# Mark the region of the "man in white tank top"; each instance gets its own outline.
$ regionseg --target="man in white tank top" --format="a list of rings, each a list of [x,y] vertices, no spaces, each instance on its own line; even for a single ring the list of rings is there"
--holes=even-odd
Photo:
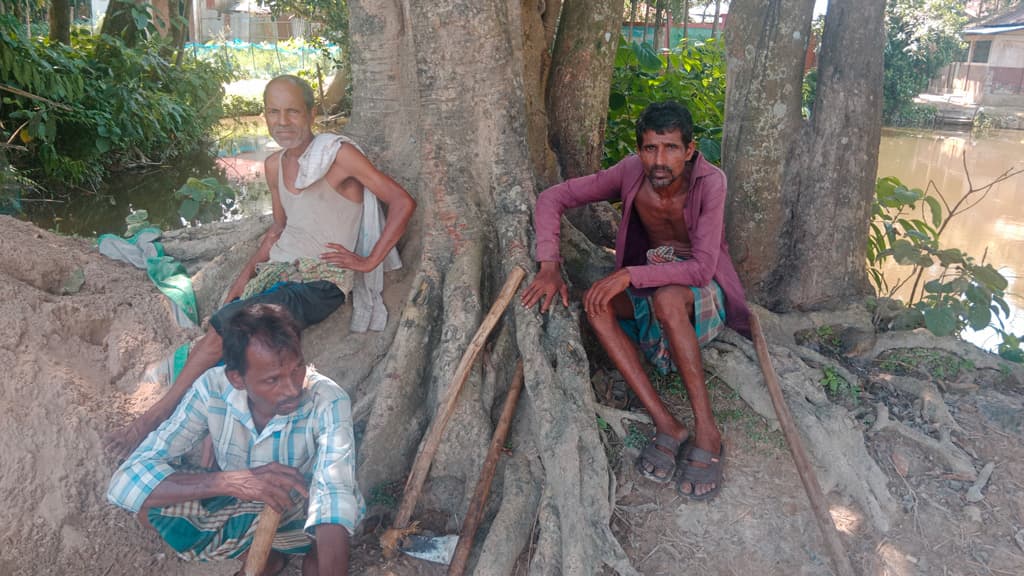
[[[197,343],[168,393],[133,423],[106,438],[108,452],[123,459],[132,453],[143,439],[169,417],[195,380],[221,360],[222,344],[218,329],[240,307],[255,302],[283,305],[303,328],[321,321],[345,302],[344,291],[350,289],[352,272],[370,273],[384,262],[404,232],[417,203],[399,184],[376,168],[354,145],[342,144],[324,176],[302,189],[295,189],[300,157],[313,142],[314,94],[309,84],[301,78],[285,74],[270,81],[264,91],[265,117],[270,134],[282,149],[265,160],[265,171],[272,199],[273,222],[256,251],[229,289],[225,301],[229,303],[211,317],[211,327]],[[387,206],[387,218],[378,238],[365,257],[355,253],[365,189]]]

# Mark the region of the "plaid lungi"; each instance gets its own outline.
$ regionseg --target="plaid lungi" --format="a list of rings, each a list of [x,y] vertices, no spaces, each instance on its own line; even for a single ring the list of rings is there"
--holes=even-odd
[[[180,558],[190,561],[208,561],[235,558],[248,549],[252,542],[258,516],[264,507],[262,502],[242,501],[226,495],[202,500],[191,501],[160,508],[148,509],[147,520]],[[311,547],[311,539],[304,531],[307,506],[304,499],[283,516],[272,544],[273,549],[288,555],[307,553]]]
[[[636,343],[644,355],[660,374],[664,375],[678,370],[671,357],[671,349],[660,324],[654,314],[652,296],[639,296],[629,287],[627,294],[633,305],[634,319],[620,319],[619,323],[628,337]],[[724,295],[718,283],[713,280],[702,288],[690,287],[694,296],[694,327],[699,345],[703,346],[712,340],[724,329],[725,321]]]
[[[321,280],[330,282],[338,287],[344,294],[352,290],[352,276],[351,271],[333,265],[325,261],[313,258],[300,258],[290,262],[267,262],[258,264],[256,274],[247,284],[242,295],[243,299],[265,292],[279,282],[295,282],[300,283]]]

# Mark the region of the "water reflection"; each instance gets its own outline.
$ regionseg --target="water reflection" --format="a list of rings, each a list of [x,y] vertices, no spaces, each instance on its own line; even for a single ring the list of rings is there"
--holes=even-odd
[[[224,120],[213,136],[214,157],[205,152],[179,159],[174,165],[158,166],[113,175],[94,193],[80,192],[61,202],[25,202],[25,217],[41,227],[65,234],[74,234],[91,237],[106,233],[122,233],[125,229],[125,219],[132,211],[143,209],[149,213],[149,222],[165,230],[181,228],[186,225],[177,212],[182,201],[173,195],[190,177],[200,178],[213,177],[231,186],[237,193],[236,202],[222,207],[222,219],[238,218],[245,215],[270,212],[269,193],[263,175],[263,160],[271,152],[265,124],[260,118],[238,120]]]
[[[1024,168],[1024,131],[995,130],[975,136],[968,133],[885,129],[883,133],[879,157],[879,176],[896,176],[908,186],[924,189],[932,181],[951,206],[972,186],[979,189],[1009,170]],[[983,258],[998,269],[1009,281],[1007,300],[1011,307],[1011,320],[1007,328],[1018,334],[1024,333],[1024,297],[1018,293],[1017,275],[1024,269],[1024,174],[995,185],[985,199],[949,224],[940,240],[942,247],[960,248],[979,261]],[[991,329],[977,333],[964,334],[967,339],[987,348],[994,348],[1000,341]],[[884,269],[887,280],[892,283],[909,274],[909,268],[893,264]],[[904,299],[909,295],[910,287],[906,286],[897,296]],[[935,276],[941,271],[936,265],[928,271]]]

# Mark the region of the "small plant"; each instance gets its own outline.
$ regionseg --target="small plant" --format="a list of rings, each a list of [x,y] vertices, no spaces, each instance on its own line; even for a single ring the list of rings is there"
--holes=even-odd
[[[860,390],[858,385],[849,382],[839,374],[837,370],[832,366],[825,366],[823,369],[823,377],[819,382],[830,396],[835,397],[847,395],[855,401],[859,401]]]
[[[129,238],[135,235],[136,233],[144,228],[151,226],[148,211],[143,209],[132,210],[132,211],[129,215],[125,217],[126,229],[124,237]]]
[[[196,220],[205,221],[215,220],[221,217],[225,207],[229,207],[235,203],[236,195],[232,188],[211,177],[200,179],[190,177],[183,186],[176,191],[174,197],[182,199],[178,214],[185,220],[191,222]]]
[[[624,440],[624,444],[630,448],[639,449],[645,446],[648,441],[647,436],[639,426],[632,424],[629,428],[628,434]]]
[[[940,243],[941,235],[952,220],[983,200],[996,184],[1023,173],[1024,169],[1009,169],[989,183],[978,187],[973,186],[955,203],[949,203],[932,181],[925,190],[907,187],[896,177],[881,178],[877,181],[873,215],[867,250],[869,276],[879,294],[892,297],[908,284],[911,290],[906,304],[928,330],[938,336],[956,335],[967,327],[977,330],[991,327],[1004,338],[998,352],[1005,358],[1021,357],[1019,337],[1005,330],[1004,318],[1010,317],[1010,310],[1005,298],[1008,281],[994,266],[971,256],[956,248],[943,248]],[[910,269],[908,273],[891,283],[883,276],[882,268],[889,259]],[[925,280],[924,273],[938,267],[936,278]],[[966,174],[967,168],[965,155],[964,168]]]
[[[817,327],[816,331],[819,342],[833,348],[838,348],[842,343],[840,339],[831,325],[825,325]]]
[[[610,432],[610,425],[602,416],[597,416],[597,424],[599,429],[603,432]]]

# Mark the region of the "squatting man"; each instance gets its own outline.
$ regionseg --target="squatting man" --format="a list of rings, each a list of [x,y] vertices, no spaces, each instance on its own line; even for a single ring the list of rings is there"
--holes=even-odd
[[[568,306],[568,290],[561,275],[559,245],[561,215],[567,209],[599,201],[622,201],[622,220],[617,233],[615,271],[589,288],[582,298],[587,318],[605,351],[653,420],[656,432],[635,462],[639,474],[662,484],[678,476],[678,493],[693,500],[712,499],[721,489],[724,454],[720,433],[714,421],[701,360],[700,347],[715,337],[726,325],[749,335],[749,310],[723,234],[726,176],[696,151],[691,114],[677,102],[651,103],[636,123],[637,152],[607,170],[561,183],[544,191],[537,200],[535,214],[536,256],[541,268],[522,296],[522,303],[530,308],[538,302],[545,313],[557,297]],[[659,373],[680,372],[695,417],[693,434],[667,410],[641,364],[638,348]]]

